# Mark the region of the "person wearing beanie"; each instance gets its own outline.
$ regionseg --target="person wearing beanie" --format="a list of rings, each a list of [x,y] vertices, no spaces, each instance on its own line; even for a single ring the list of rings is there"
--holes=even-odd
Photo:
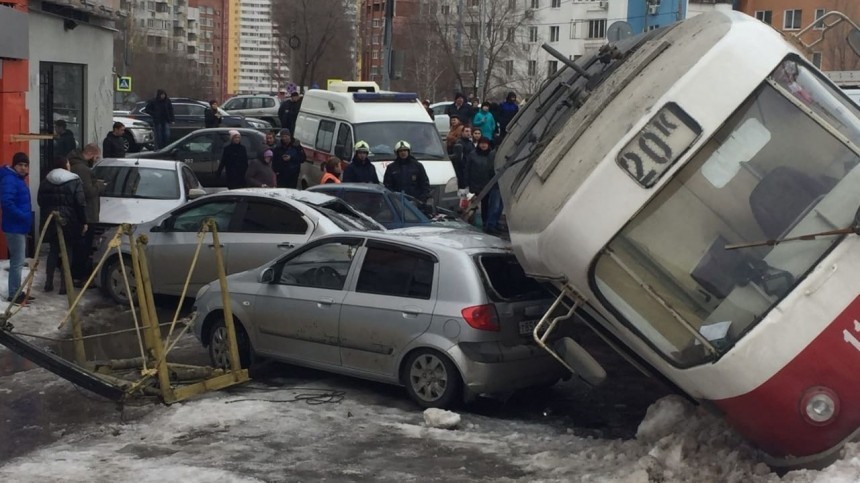
[[[490,103],[486,101],[482,103],[481,108],[474,116],[472,120],[472,124],[473,128],[480,129],[482,135],[491,141],[493,140],[493,136],[496,129],[496,121],[493,115],[490,111]]]
[[[245,177],[248,167],[248,156],[246,147],[241,144],[241,135],[239,131],[235,130],[229,130],[230,142],[223,150],[221,160],[216,173],[220,180],[222,172],[226,170],[226,186],[230,189],[237,189],[245,186]]]
[[[499,127],[499,139],[503,138],[507,133],[507,126],[519,111],[519,106],[517,103],[517,95],[512,91],[507,93],[506,100],[499,107],[499,115],[497,120]]]
[[[6,237],[10,259],[10,266],[8,276],[8,289],[7,300],[18,305],[23,305],[34,298],[28,296],[24,291],[16,297],[17,292],[21,286],[21,275],[24,264],[26,249],[26,238],[32,227],[31,214],[32,210],[30,192],[25,179],[29,173],[30,162],[28,156],[22,152],[14,153],[11,166],[0,167],[0,207],[2,207],[2,229]]]
[[[267,188],[276,187],[277,183],[277,177],[272,167],[273,152],[267,149],[262,155],[262,160],[256,159],[251,161],[245,176],[245,182],[248,187],[256,187]]]
[[[476,149],[469,154],[464,170],[465,184],[470,192],[478,195],[485,188],[495,175],[495,169],[494,162],[495,152],[492,148],[492,142],[488,137],[484,136],[479,139]],[[499,189],[496,183],[491,190],[481,200],[481,215],[484,232],[491,234],[499,234],[498,226],[501,215],[501,198]]]
[[[293,139],[289,129],[285,128],[280,130],[280,142],[273,150],[273,159],[272,166],[277,176],[277,186],[284,188],[296,189],[302,165],[306,159],[304,151],[299,142]]]

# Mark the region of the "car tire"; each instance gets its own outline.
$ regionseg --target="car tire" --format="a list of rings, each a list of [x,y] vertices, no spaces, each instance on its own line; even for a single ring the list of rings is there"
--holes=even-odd
[[[123,279],[121,266],[119,257],[114,257],[104,265],[101,287],[104,293],[115,301],[118,305],[129,306],[129,300]],[[123,255],[123,262],[129,278],[129,285],[132,292],[132,296],[136,297],[136,282],[134,278],[131,258],[127,255]]]
[[[428,349],[419,349],[411,354],[406,360],[403,367],[402,380],[410,397],[422,408],[449,408],[457,405],[462,389],[462,380],[456,367],[450,359],[439,352]]]
[[[219,316],[219,318],[213,322],[211,328],[208,332],[208,352],[212,366],[216,368],[229,369],[229,348],[227,342],[227,329],[223,316]],[[253,364],[254,357],[252,348],[247,333],[241,323],[234,319],[240,362],[241,367],[247,369]]]
[[[127,130],[123,136],[123,140],[125,148],[126,153],[135,153],[140,152],[141,148],[134,139],[133,135],[129,132]]]

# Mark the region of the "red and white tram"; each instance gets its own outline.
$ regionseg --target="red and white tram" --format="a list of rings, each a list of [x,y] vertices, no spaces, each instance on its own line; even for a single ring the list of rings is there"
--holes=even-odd
[[[804,59],[794,47],[772,28],[738,12],[715,12],[607,46],[597,56],[570,64],[546,83],[514,121],[496,156],[514,250],[528,274],[552,282],[561,293],[558,304],[576,305],[592,327],[660,373],[693,398],[719,411],[776,466],[806,466],[826,461],[860,430],[860,237],[851,234],[860,202],[860,109]],[[587,380],[600,380],[602,370],[570,338],[550,349]],[[535,331],[536,338],[560,320],[547,315]],[[782,243],[784,238],[832,231],[838,234]],[[764,244],[742,245],[755,240],[772,240]]]

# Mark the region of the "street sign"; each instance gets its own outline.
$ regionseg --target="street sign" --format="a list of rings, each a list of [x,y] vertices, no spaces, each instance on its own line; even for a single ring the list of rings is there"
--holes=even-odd
[[[121,77],[117,77],[116,84],[116,91],[121,92],[132,92],[132,76],[123,76]]]

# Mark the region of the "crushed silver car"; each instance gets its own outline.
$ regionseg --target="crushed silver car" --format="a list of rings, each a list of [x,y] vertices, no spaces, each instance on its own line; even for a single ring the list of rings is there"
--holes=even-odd
[[[531,337],[536,321],[549,308],[550,296],[540,284],[525,275],[506,242],[498,238],[472,232],[441,228],[412,228],[381,233],[347,233],[323,237],[261,267],[227,278],[242,363],[247,366],[258,356],[367,379],[405,386],[412,399],[423,407],[448,407],[481,394],[497,394],[555,382],[570,374],[536,345]],[[229,362],[220,285],[217,281],[206,285],[197,294],[193,325],[197,336],[208,349],[213,364],[224,368]]]

